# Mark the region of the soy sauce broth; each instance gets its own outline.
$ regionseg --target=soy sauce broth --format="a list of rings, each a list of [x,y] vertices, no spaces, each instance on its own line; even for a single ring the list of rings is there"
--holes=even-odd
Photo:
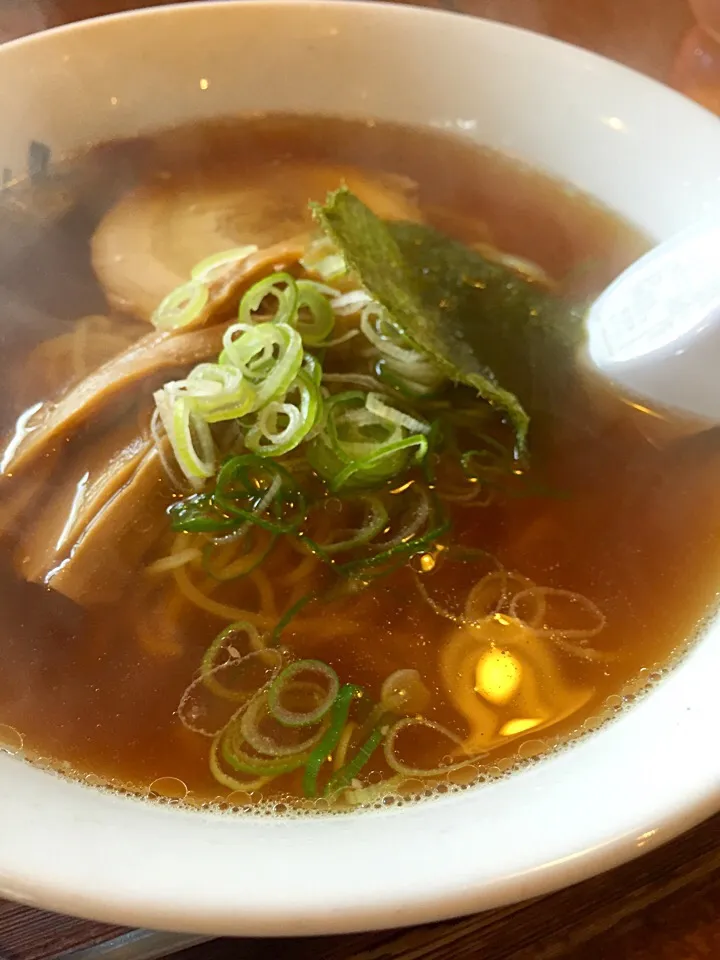
[[[487,242],[537,263],[577,298],[599,290],[646,248],[648,241],[627,224],[583,196],[503,157],[437,133],[330,119],[281,117],[248,119],[188,127],[142,140],[105,144],[59,166],[57,179],[12,187],[0,196],[0,279],[6,294],[2,323],[7,375],[0,385],[0,424],[5,431],[28,402],[43,399],[22,376],[26,357],[36,344],[70,329],[79,315],[108,311],[89,264],[88,241],[102,213],[131,185],[159,177],[169,188],[197,177],[242,177],[244,169],[283,161],[322,160],[393,172],[418,182],[421,211],[429,223],[467,243]],[[592,599],[607,619],[595,646],[607,657],[601,661],[557,655],[564,685],[590,691],[582,708],[534,733],[532,729],[489,752],[480,773],[494,773],[560,742],[621,704],[681,652],[715,602],[720,545],[720,446],[714,433],[659,447],[647,440],[635,414],[619,405],[589,407],[578,420],[571,396],[559,386],[552,409],[531,426],[532,475],[542,478],[542,491],[470,509],[456,504],[450,508],[460,542],[488,551],[505,567],[546,586],[575,591]],[[207,741],[183,728],[175,711],[208,643],[226,623],[182,601],[171,612],[172,595],[148,587],[145,571],[138,569],[120,602],[83,609],[53,591],[20,580],[13,569],[13,542],[0,543],[0,587],[4,612],[0,633],[0,739],[14,746],[21,734],[25,756],[75,777],[145,795],[152,783],[156,793],[183,796],[196,805],[229,795],[208,773]],[[377,694],[384,678],[395,669],[417,668],[433,695],[427,716],[464,737],[468,726],[450,703],[439,672],[438,653],[455,626],[432,611],[416,589],[411,572],[403,569],[385,578],[355,601],[352,632],[343,627],[343,615],[321,610],[329,629],[297,632],[291,624],[282,641],[299,656],[324,660],[343,678]],[[250,799],[288,801],[300,791],[298,772],[280,777]],[[444,599],[463,588],[462,577],[450,572],[436,582]],[[251,586],[224,587],[223,598],[252,603]],[[388,775],[380,754],[369,767],[369,781]],[[66,206],[53,218],[59,189]],[[412,747],[421,762],[423,746]]]

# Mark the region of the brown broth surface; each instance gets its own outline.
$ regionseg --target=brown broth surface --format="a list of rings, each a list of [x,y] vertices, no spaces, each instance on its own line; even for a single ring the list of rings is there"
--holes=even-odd
[[[41,399],[17,373],[34,344],[70,329],[76,316],[107,310],[89,265],[88,240],[99,217],[128,186],[152,176],[241,176],[244,167],[297,159],[329,160],[398,173],[418,181],[421,207],[428,221],[465,241],[485,240],[537,263],[578,296],[599,290],[646,247],[646,240],[620,219],[574,192],[503,157],[440,135],[387,126],[321,119],[257,118],[167,132],[153,139],[105,145],[62,166],[74,203],[53,227],[47,224],[47,185],[17,187],[0,196],[0,282],[7,294],[1,319],[6,375],[0,388],[0,425],[5,431],[28,402]],[[542,585],[576,591],[592,599],[608,620],[592,646],[608,658],[593,660],[553,653],[565,687],[590,691],[582,708],[538,733],[531,731],[493,750],[483,765],[495,768],[577,731],[636,679],[650,676],[690,639],[715,600],[720,552],[720,446],[715,433],[669,444],[650,443],[637,417],[621,405],[597,406],[573,418],[574,397],[559,385],[552,410],[532,424],[532,477],[540,477],[549,494],[499,500],[484,508],[452,507],[457,538],[491,553],[506,567]],[[177,702],[196,671],[203,651],[225,622],[176,598],[167,583],[150,587],[139,570],[120,602],[84,610],[51,590],[21,581],[13,570],[13,542],[0,543],[0,662],[0,738],[13,744],[19,731],[28,758],[49,763],[73,776],[145,794],[157,778],[179,778],[196,804],[227,795],[207,771],[208,740],[185,730],[176,716]],[[310,611],[325,624],[320,630],[289,627],[282,641],[299,656],[320,658],[335,668],[342,682],[361,684],[375,698],[389,672],[410,667],[419,670],[433,695],[426,715],[465,737],[467,724],[449,703],[438,670],[439,650],[455,627],[432,611],[419,594],[409,570],[397,571],[342,608]],[[281,552],[266,569],[280,611],[292,591],[282,578],[290,557]],[[219,591],[222,600],[250,609],[257,601],[256,585],[239,580]],[[298,773],[274,781],[252,799],[283,797],[298,792]],[[449,573],[437,577],[444,602],[468,587],[469,583]],[[378,754],[362,779],[379,779],[389,774]],[[423,759],[420,741],[412,748]]]

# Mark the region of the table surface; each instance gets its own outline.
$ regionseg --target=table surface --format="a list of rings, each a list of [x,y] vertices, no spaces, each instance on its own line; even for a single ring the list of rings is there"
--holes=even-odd
[[[466,919],[407,930],[307,940],[262,940],[197,942],[139,931],[133,932],[44,913],[0,901],[0,960],[48,960],[62,955],[64,960],[148,958],[173,954],[186,960],[290,960],[472,960],[557,960],[705,960],[720,957],[720,815],[656,852],[597,878],[551,896]],[[687,0],[426,0],[427,6],[439,6],[528,27],[598,51],[667,82],[681,85],[689,93],[720,113],[720,46],[714,61],[712,48],[694,28]],[[171,0],[0,0],[0,42],[78,19],[164,3]]]

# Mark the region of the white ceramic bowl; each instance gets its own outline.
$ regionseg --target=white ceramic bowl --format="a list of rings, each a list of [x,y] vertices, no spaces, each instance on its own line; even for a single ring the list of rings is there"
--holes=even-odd
[[[717,694],[720,630],[713,625],[680,667],[644,701],[597,734],[508,780],[409,809],[303,820],[233,818],[147,805],[62,781],[6,755],[0,756],[0,896],[112,922],[220,934],[328,933],[438,919],[538,895],[601,871],[663,842],[720,807],[720,698]],[[106,138],[129,135],[196,118],[246,111],[283,110],[369,117],[444,128],[518,156],[592,193],[660,240],[703,214],[720,213],[720,122],[675,93],[618,65],[562,44],[512,28],[448,14],[374,4],[283,2],[231,2],[163,8],[88,22],[0,48],[0,166],[23,172],[29,140],[44,141],[57,154]]]

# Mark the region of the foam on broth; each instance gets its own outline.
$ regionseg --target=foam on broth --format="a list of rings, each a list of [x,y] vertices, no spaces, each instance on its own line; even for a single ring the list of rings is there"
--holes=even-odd
[[[131,185],[158,176],[170,191],[197,177],[242,177],[243,169],[311,158],[400,174],[419,183],[420,209],[431,224],[467,243],[488,242],[537,263],[577,297],[599,290],[648,246],[629,225],[583,196],[501,156],[441,135],[384,125],[320,119],[256,118],[171,131],[147,140],[108,144],[64,165],[62,216],[57,217],[58,195],[43,185],[19,185],[0,196],[0,280],[7,294],[3,323],[7,375],[0,386],[0,424],[6,431],[27,404],[42,399],[26,359],[38,343],[70,330],[77,316],[108,312],[89,265],[88,241],[102,213]],[[720,448],[714,433],[658,448],[646,439],[634,414],[618,405],[577,409],[575,396],[560,383],[550,411],[532,421],[532,475],[542,481],[542,490],[530,496],[500,499],[481,509],[450,504],[458,540],[491,553],[505,568],[546,587],[579,592],[598,606],[607,622],[593,643],[598,659],[554,651],[554,673],[540,693],[551,706],[564,691],[584,691],[580,705],[533,733],[533,727],[495,746],[476,768],[481,780],[554,747],[617,707],[630,688],[639,689],[685,645],[714,604],[720,553]],[[201,805],[216,800],[232,807],[261,802],[277,813],[299,793],[300,773],[286,774],[249,797],[218,787],[207,767],[207,742],[179,724],[176,708],[208,644],[226,622],[177,599],[164,586],[150,587],[143,569],[136,571],[120,602],[83,609],[53,591],[19,579],[13,568],[13,542],[0,545],[0,590],[5,615],[0,630],[0,739],[29,758],[90,782]],[[400,569],[357,598],[350,628],[328,619],[328,629],[297,632],[291,623],[282,641],[300,657],[317,658],[331,665],[342,679],[376,693],[393,669],[418,669],[433,697],[426,716],[465,738],[468,724],[448,700],[439,665],[440,652],[458,626],[432,610],[417,591],[411,570]],[[432,591],[445,606],[473,585],[472,569],[439,571]],[[400,793],[416,796],[470,780],[467,770],[424,784],[408,777]],[[243,583],[223,588],[225,600],[252,605],[257,587]],[[388,772],[379,753],[363,773],[363,781],[381,780]],[[281,586],[282,567],[271,571],[280,608],[291,590]],[[419,763],[426,752],[420,740],[409,749]],[[169,535],[155,553],[168,552]]]

